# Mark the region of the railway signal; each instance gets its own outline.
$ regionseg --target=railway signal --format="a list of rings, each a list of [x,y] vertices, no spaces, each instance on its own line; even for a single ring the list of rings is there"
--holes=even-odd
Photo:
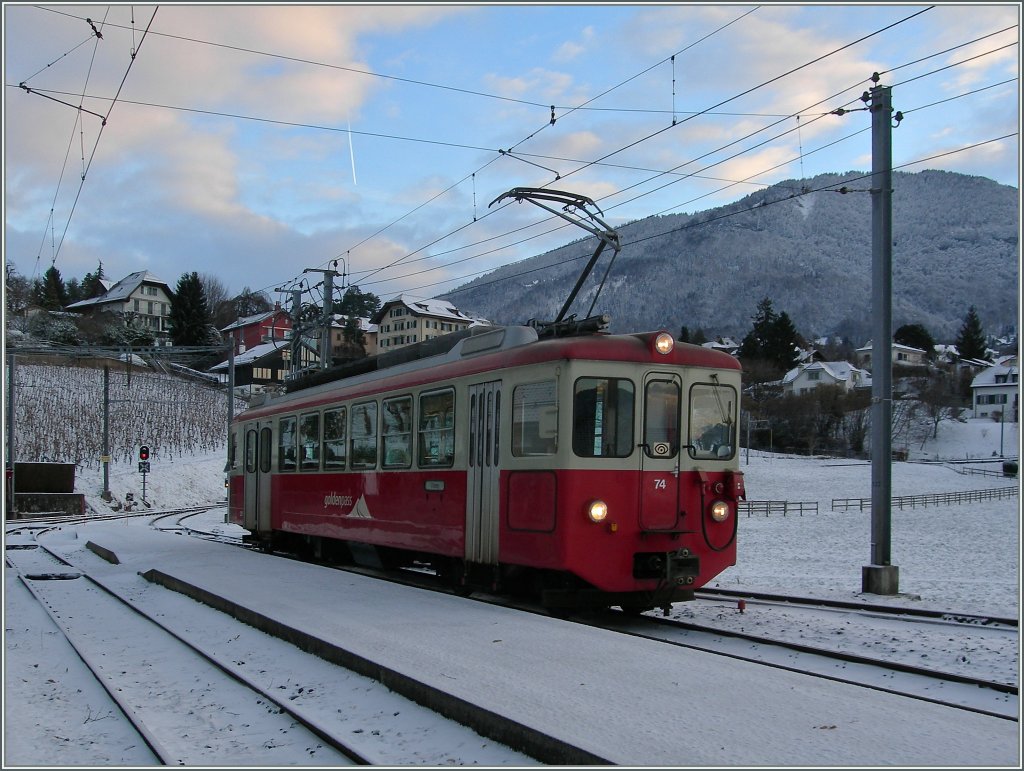
[[[147,503],[146,496],[146,475],[151,471],[150,458],[150,449],[148,445],[141,445],[139,449],[139,454],[138,471],[142,476],[142,500],[145,505]]]

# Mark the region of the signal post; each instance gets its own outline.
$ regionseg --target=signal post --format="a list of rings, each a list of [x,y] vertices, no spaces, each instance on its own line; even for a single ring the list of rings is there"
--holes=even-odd
[[[148,506],[148,502],[146,498],[146,477],[150,470],[150,449],[148,445],[142,445],[139,449],[139,455],[138,470],[142,477],[142,503]]]

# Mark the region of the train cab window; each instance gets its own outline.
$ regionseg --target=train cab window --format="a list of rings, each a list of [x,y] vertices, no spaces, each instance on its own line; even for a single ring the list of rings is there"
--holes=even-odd
[[[347,452],[346,433],[346,408],[325,411],[324,416],[323,436],[324,444],[324,468],[330,470],[344,469]]]
[[[293,417],[284,417],[279,420],[278,431],[278,471],[294,471],[297,467],[297,418]]]
[[[351,409],[350,454],[352,469],[371,469],[376,467],[377,457],[377,424],[378,404],[374,401],[353,405]]]
[[[526,456],[553,455],[556,451],[558,442],[558,410],[555,379],[515,387],[513,391],[512,420],[512,454],[519,457]]]
[[[412,460],[412,396],[406,396],[398,398],[386,399],[382,402],[383,468],[409,468]]]
[[[671,457],[677,453],[679,444],[680,406],[680,389],[676,380],[649,380],[646,386],[644,418],[644,449],[649,457]]]
[[[633,382],[617,378],[581,378],[575,383],[573,410],[573,450],[576,455],[582,457],[627,457],[632,454],[634,445],[634,410],[635,394]]]
[[[304,471],[318,471],[320,467],[320,413],[307,413],[300,416],[299,445],[301,457],[300,468]]]
[[[418,465],[423,468],[452,467],[454,460],[454,392],[450,390],[441,392],[425,393],[420,396],[419,409],[418,454]]]
[[[257,433],[254,429],[248,429],[245,434],[245,472],[251,474],[257,472],[257,452],[258,448]]]
[[[737,446],[734,413],[736,403],[736,392],[732,387],[713,383],[693,385],[690,392],[689,435],[690,455],[696,459],[706,459],[727,460],[735,455]]]

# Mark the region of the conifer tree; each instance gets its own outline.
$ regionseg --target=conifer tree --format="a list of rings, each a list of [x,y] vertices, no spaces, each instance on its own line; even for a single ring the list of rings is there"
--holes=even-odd
[[[171,305],[169,319],[171,340],[176,345],[192,346],[210,344],[212,321],[198,273],[193,272],[184,274],[179,278]]]
[[[774,370],[784,372],[790,369],[797,361],[797,351],[798,335],[792,321],[786,312],[776,313],[769,298],[764,298],[758,305],[757,312],[753,318],[753,327],[744,339],[738,353],[740,359],[749,362],[758,361],[766,363]]]
[[[46,310],[53,311],[61,310],[69,303],[64,283],[59,270],[52,265],[44,274],[42,281],[35,285],[35,302]]]
[[[102,282],[106,277],[103,268],[102,261],[99,261],[96,271],[87,273],[83,279],[81,285],[81,293],[83,299],[92,299],[103,295],[106,291]]]
[[[969,309],[956,339],[956,346],[961,359],[987,359],[986,348],[986,339],[975,306],[971,305]]]

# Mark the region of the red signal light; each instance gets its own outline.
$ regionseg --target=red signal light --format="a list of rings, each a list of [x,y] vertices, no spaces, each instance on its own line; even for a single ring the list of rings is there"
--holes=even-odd
[[[142,445],[139,449],[139,460],[146,461],[150,459],[150,448],[146,445]]]

